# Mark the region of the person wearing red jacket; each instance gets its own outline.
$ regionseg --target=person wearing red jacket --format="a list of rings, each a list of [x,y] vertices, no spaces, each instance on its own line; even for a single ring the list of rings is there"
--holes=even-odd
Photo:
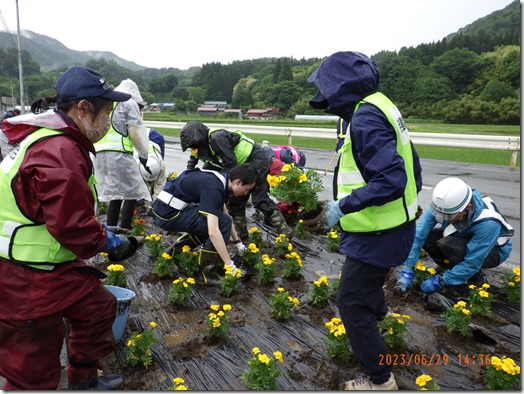
[[[68,354],[68,389],[93,389],[104,390],[121,388],[124,380],[119,376],[97,378],[98,361],[115,349],[115,342],[112,329],[117,303],[116,298],[100,282],[105,275],[82,261],[102,251],[108,252],[110,260],[117,261],[129,257],[136,251],[136,243],[122,235],[111,231],[96,220],[93,167],[90,155],[95,153],[93,143],[103,137],[109,128],[109,117],[115,101],[124,101],[130,98],[129,94],[114,91],[99,73],[78,65],[64,72],[55,84],[57,95],[39,100],[32,104],[32,113],[7,119],[3,123],[3,131],[13,148],[0,164],[0,192],[2,199],[0,210],[0,356],[0,375],[6,379],[4,390],[52,390],[58,387],[61,372],[60,355],[64,339],[64,318],[71,326],[67,342]],[[56,102],[57,110],[48,110],[50,102]]]

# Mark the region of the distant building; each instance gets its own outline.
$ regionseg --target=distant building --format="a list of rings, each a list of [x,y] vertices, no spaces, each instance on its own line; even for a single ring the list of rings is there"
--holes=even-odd
[[[217,108],[221,112],[226,110],[227,108],[227,102],[225,101],[205,101],[202,105],[201,107],[213,107]]]
[[[273,120],[278,119],[278,117],[282,115],[279,108],[274,107],[263,109],[249,109],[246,115],[248,119],[259,120]]]
[[[197,108],[199,115],[208,117],[212,117],[216,115],[219,111],[217,107],[211,106],[204,106],[204,105]]]
[[[175,103],[171,103],[167,102],[169,103],[154,103],[150,104],[147,108],[147,111],[156,112],[170,111],[175,105]]]

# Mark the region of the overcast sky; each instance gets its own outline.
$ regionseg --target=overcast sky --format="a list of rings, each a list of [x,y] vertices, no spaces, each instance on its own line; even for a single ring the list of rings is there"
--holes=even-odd
[[[341,50],[360,51],[370,56],[382,50],[397,51],[404,47],[435,42],[482,17],[508,6],[513,0],[329,0],[320,1],[290,0],[267,0],[263,1],[245,0],[84,0],[18,0],[20,27],[56,39],[70,49],[109,51],[124,59],[143,66],[156,68],[173,67],[184,69],[212,62],[227,64],[233,61],[268,57],[321,58]],[[0,0],[0,11],[3,17],[2,31],[17,31],[16,0]]]

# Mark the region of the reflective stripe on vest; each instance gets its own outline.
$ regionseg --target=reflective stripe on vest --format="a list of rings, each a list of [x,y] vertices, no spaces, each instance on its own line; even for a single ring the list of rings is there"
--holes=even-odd
[[[31,267],[47,271],[52,270],[57,264],[71,261],[75,259],[76,255],[62,246],[58,242],[47,230],[45,224],[38,224],[25,217],[19,209],[14,196],[11,184],[19,169],[28,148],[37,141],[63,134],[63,132],[42,128],[32,133],[16,146],[16,153],[5,158],[0,165],[0,195],[2,195],[2,209],[0,213],[0,256],[5,259],[16,263],[25,264]],[[93,186],[95,182],[93,174],[88,182],[96,199],[96,195]]]
[[[157,197],[158,199],[171,207],[180,211],[188,207],[191,204],[176,197],[168,191],[162,190]],[[227,182],[226,178],[221,174],[215,171],[206,169],[196,168],[201,171],[211,173],[217,177],[222,183],[224,188],[226,188]]]
[[[472,224],[486,220],[490,220],[492,219],[497,221],[501,224],[505,231],[503,231],[502,236],[498,237],[497,242],[497,246],[502,246],[508,242],[510,237],[514,236],[514,229],[499,212],[493,201],[490,197],[485,196],[482,199],[486,206],[475,220],[473,220]],[[452,224],[450,224],[443,230],[443,236],[445,237],[450,235],[458,231],[456,227]]]
[[[417,193],[413,162],[413,156],[408,131],[400,113],[395,105],[385,96],[381,93],[375,93],[364,98],[355,108],[355,113],[361,104],[366,103],[373,104],[385,114],[395,130],[397,143],[397,152],[403,158],[407,179],[403,196],[395,200],[380,206],[370,206],[360,211],[347,214],[341,218],[340,223],[343,230],[347,232],[376,232],[395,228],[415,219],[415,215],[417,211]],[[337,180],[337,199],[339,200],[351,194],[353,190],[364,187],[366,183],[356,164],[352,151],[351,138],[346,138],[344,144],[340,150],[341,155]]]
[[[242,164],[246,162],[251,154],[254,144],[254,140],[245,136],[243,132],[236,130],[237,131],[230,131],[239,135],[240,139],[239,143],[235,146],[234,150],[234,154],[236,158],[238,164]],[[222,162],[222,158],[218,155],[213,150],[210,145],[211,152],[220,159],[220,162]],[[211,134],[218,130],[213,130],[208,132],[209,140],[211,139]]]
[[[97,153],[104,151],[116,151],[121,152],[128,153],[132,154],[134,148],[129,135],[125,136],[120,133],[114,129],[112,122],[109,130],[103,138],[99,141],[94,144]],[[112,117],[114,110],[113,110],[110,117]],[[118,105],[118,103],[114,106]]]

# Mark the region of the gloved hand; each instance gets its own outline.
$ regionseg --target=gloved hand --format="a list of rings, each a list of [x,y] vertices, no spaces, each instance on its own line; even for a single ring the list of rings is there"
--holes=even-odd
[[[397,286],[401,289],[402,293],[408,291],[406,290],[412,287],[412,283],[414,276],[414,272],[412,268],[406,265],[405,264],[400,272],[400,277],[397,281]]]
[[[338,200],[334,200],[329,202],[323,201],[319,203],[322,209],[319,215],[312,219],[303,220],[303,224],[307,230],[311,232],[315,232],[321,230],[329,230],[333,228],[340,218],[344,216],[340,208]]]
[[[152,173],[150,169],[147,165],[147,163],[148,159],[146,158],[139,157],[139,160],[141,164],[147,172],[151,175]]]
[[[120,261],[130,257],[135,253],[138,247],[138,241],[133,237],[129,238],[123,235],[119,234],[117,235],[110,231],[107,231],[107,238],[106,243],[102,251],[108,253],[108,259],[113,262]]]
[[[237,249],[239,253],[240,254],[244,254],[242,253],[249,249],[241,242],[237,243],[234,244],[234,245]]]
[[[434,292],[438,290],[442,287],[441,282],[441,276],[440,274],[436,274],[421,283],[421,290],[425,293],[429,293]]]
[[[231,270],[231,275],[235,276],[237,275],[237,271],[240,272],[240,273],[242,277],[245,273],[240,268],[236,267],[235,263],[232,261],[230,262]]]

